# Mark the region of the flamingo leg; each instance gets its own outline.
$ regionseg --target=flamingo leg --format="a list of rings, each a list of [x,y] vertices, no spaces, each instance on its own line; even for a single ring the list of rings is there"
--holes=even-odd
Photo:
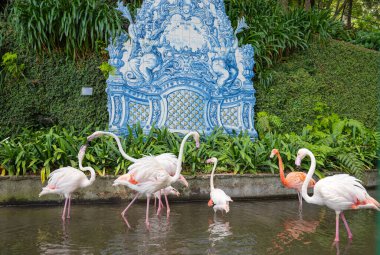
[[[62,219],[64,222],[65,218],[65,212],[67,207],[68,199],[67,197],[65,200],[65,203],[62,214]]]
[[[139,194],[136,194],[136,195],[133,199],[128,205],[125,209],[121,214],[121,215],[123,218],[129,229],[130,228],[131,228],[125,215],[127,211],[130,207],[135,201],[138,198]]]
[[[155,195],[154,200],[154,206],[156,209],[156,204],[157,198]]]
[[[150,226],[149,221],[149,204],[150,196],[147,196],[147,202],[146,217],[146,223],[145,221],[147,229],[149,229]]]
[[[163,205],[161,199],[161,190],[159,191],[158,204],[157,214],[158,216],[161,212]]]
[[[302,213],[302,196],[300,192],[298,190],[297,192],[299,203],[299,212]]]
[[[169,218],[170,210],[168,199],[166,194],[164,193],[166,203],[167,209],[167,218]]]
[[[348,235],[348,238],[351,239],[352,239],[353,236],[351,231],[346,220],[343,212],[341,212],[341,215],[340,213],[343,222],[347,231]]]
[[[70,214],[71,204],[71,194],[68,199],[68,210],[66,218],[70,218]]]
[[[339,242],[339,216],[340,212],[336,212],[336,234],[334,242]]]

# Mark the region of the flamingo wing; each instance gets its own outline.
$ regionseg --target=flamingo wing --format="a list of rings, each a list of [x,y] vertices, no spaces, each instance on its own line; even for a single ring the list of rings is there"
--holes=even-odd
[[[139,183],[146,181],[153,180],[151,179],[156,179],[156,175],[159,173],[165,172],[165,171],[157,159],[153,156],[144,156],[144,157],[137,160],[136,162],[129,166],[128,170],[129,170],[128,174],[132,175],[135,180]]]
[[[306,178],[306,174],[302,172],[290,172],[286,177],[286,181],[287,187],[292,188],[299,190],[301,189],[302,185]],[[314,186],[315,185],[315,181],[312,179],[311,179],[308,185],[309,188]]]
[[[48,185],[42,189],[44,190],[39,194],[42,195],[49,193],[53,193],[66,194],[71,193],[77,189],[81,187],[82,182],[87,179],[84,173],[74,168],[70,167],[64,167],[51,172],[48,178]]]
[[[324,199],[326,205],[338,211],[352,208],[356,204],[366,204],[371,198],[368,194],[366,190],[362,185],[359,180],[354,177],[347,174],[340,174],[328,177],[327,177],[319,181],[315,187],[315,191]]]
[[[174,154],[170,153],[164,153],[157,156],[155,156],[155,158],[159,163],[162,167],[164,169],[172,176],[175,174],[176,170],[177,163],[178,159],[177,158]]]

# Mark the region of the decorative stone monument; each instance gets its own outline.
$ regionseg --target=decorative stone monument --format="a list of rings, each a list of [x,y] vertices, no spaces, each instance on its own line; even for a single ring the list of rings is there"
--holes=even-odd
[[[254,53],[251,45],[238,46],[237,34],[246,26],[244,19],[240,20],[237,28],[234,32],[225,11],[223,0],[145,0],[137,13],[136,20],[133,21],[128,9],[119,1],[118,8],[129,21],[128,35],[123,34],[113,40],[108,47],[110,58],[109,62],[117,71],[107,79],[109,122],[109,129],[120,134],[128,132],[127,126],[139,123],[147,133],[152,126],[167,127],[172,131],[183,132],[194,130],[208,134],[216,127],[222,127],[227,133],[246,131],[252,136],[257,136],[254,126],[254,116],[255,92],[252,81],[254,60]]]

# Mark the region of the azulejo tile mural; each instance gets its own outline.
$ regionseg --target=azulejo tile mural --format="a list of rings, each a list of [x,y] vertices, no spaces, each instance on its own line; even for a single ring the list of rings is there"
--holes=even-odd
[[[194,130],[208,134],[216,127],[223,127],[227,133],[246,131],[253,137],[257,135],[254,126],[254,117],[255,91],[252,83],[254,59],[253,47],[249,45],[238,46],[237,34],[246,27],[244,19],[239,20],[237,28],[233,30],[224,8],[223,0],[145,0],[134,21],[128,9],[119,1],[118,8],[130,23],[127,34],[123,34],[111,40],[108,49],[110,57],[109,62],[117,71],[107,79],[109,122],[110,130],[122,134],[127,132],[127,126],[139,122],[146,132],[154,125],[159,127],[166,126],[172,131],[183,132]]]

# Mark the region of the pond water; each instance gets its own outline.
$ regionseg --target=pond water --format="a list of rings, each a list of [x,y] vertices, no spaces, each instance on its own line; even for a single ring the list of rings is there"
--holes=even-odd
[[[298,213],[298,200],[276,200],[233,202],[229,214],[215,214],[207,205],[207,201],[192,203],[172,203],[170,217],[167,221],[164,209],[163,216],[158,217],[151,211],[151,228],[148,232],[145,226],[145,203],[138,203],[131,207],[128,218],[132,228],[128,229],[120,215],[126,204],[77,205],[73,204],[70,220],[63,224],[60,219],[62,206],[16,207],[0,207],[0,254],[319,254],[375,254],[375,224],[376,212],[368,210],[350,211],[345,213],[354,236],[353,241],[349,243],[343,223],[340,229],[341,241],[338,246],[332,245],[335,233],[335,212],[326,208],[304,203],[302,219]]]

